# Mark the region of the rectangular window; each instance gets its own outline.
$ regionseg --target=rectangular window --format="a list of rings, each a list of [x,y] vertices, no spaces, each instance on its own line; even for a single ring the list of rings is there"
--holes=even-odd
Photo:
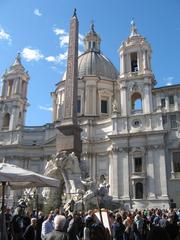
[[[170,115],[170,120],[171,128],[177,128],[176,115]]]
[[[142,158],[140,157],[136,158],[134,158],[135,168],[135,172],[142,172]]]
[[[108,104],[107,100],[101,100],[101,113],[108,113]]]
[[[82,99],[78,98],[77,103],[77,113],[80,113],[81,111],[81,100]]]
[[[165,115],[166,116],[162,116],[162,121],[163,125],[167,124],[167,116]]]
[[[165,98],[164,98],[162,99],[161,100],[161,107],[165,107],[166,106],[165,102]]]
[[[173,162],[174,172],[180,172],[180,152],[173,152]]]
[[[169,97],[169,104],[173,105],[174,103],[174,97],[175,96],[171,95]]]

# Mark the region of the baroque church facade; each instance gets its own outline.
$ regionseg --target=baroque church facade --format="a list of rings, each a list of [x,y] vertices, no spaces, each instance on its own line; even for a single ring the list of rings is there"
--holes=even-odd
[[[170,202],[175,203],[180,207],[180,193],[179,189],[180,179],[180,84],[155,88],[156,82],[151,66],[151,47],[145,38],[138,33],[136,25],[132,22],[129,36],[122,44],[119,49],[120,67],[119,72],[109,59],[102,54],[100,46],[101,40],[94,28],[93,24],[84,39],[84,53],[78,57],[78,83],[77,106],[77,119],[82,131],[81,135],[82,149],[80,160],[85,165],[89,176],[96,182],[100,181],[101,175],[105,177],[110,186],[109,193],[115,201],[119,201],[129,208],[168,207]],[[0,157],[7,162],[42,173],[48,160],[57,152],[58,146],[59,131],[56,126],[62,121],[64,112],[65,92],[66,72],[60,82],[56,84],[55,90],[52,94],[53,106],[53,121],[42,126],[29,127],[24,125],[26,112],[28,107],[27,94],[29,76],[22,64],[19,53],[14,63],[3,75],[3,83],[0,101]]]

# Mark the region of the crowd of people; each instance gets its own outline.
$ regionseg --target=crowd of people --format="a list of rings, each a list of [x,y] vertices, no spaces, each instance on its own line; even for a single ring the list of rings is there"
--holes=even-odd
[[[18,206],[13,212],[8,208],[5,209],[5,215],[6,233],[3,238],[3,240],[102,240],[176,240],[180,239],[180,209],[173,209],[171,208],[167,210],[157,209],[136,210],[130,211],[118,210],[114,212],[109,210],[107,211],[108,221],[108,227],[103,224],[103,218],[99,219],[97,217],[94,210],[90,210],[86,213],[82,212],[63,212],[58,209],[52,210],[45,217],[42,211],[38,211],[38,217],[35,210],[29,213],[26,208],[22,206]]]

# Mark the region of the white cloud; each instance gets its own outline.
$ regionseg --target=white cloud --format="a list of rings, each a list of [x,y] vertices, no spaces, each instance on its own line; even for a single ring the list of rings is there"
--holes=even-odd
[[[163,79],[165,83],[166,86],[174,85],[173,84],[174,77],[170,76],[171,77],[167,77]]]
[[[69,41],[69,35],[64,29],[58,28],[54,28],[53,31],[55,34],[56,35],[60,36],[59,37],[59,39],[60,47],[64,47],[64,46],[68,45]]]
[[[46,61],[51,62],[56,62],[56,60],[57,62],[56,57],[52,56],[49,56],[45,58]]]
[[[64,29],[54,28],[53,30],[56,35],[65,35],[63,34],[67,35],[67,33]]]
[[[79,50],[78,51],[78,56],[80,56],[83,52]]]
[[[68,51],[67,51],[63,53],[61,53],[57,56],[58,62],[60,62],[66,60],[68,55]]]
[[[6,32],[5,31],[4,29],[0,27],[0,40],[3,40],[8,41],[9,45],[12,41],[10,34]]]
[[[167,82],[166,85],[167,86],[173,85],[173,83],[171,82]]]
[[[42,14],[39,9],[35,9],[34,12],[35,15],[38,16],[42,16]]]
[[[64,30],[66,29],[57,28],[53,28],[53,32],[58,36],[59,40],[60,47],[65,49],[64,52],[65,53],[59,53],[59,55],[53,56],[52,55],[45,57],[45,60],[54,64],[64,64],[64,61],[67,60],[68,52],[69,36],[69,34]],[[83,41],[84,37],[82,34],[79,34],[79,45],[83,45]],[[79,49],[78,55],[82,54],[82,53]]]
[[[68,45],[69,41],[69,35],[64,35],[59,37],[60,47],[63,47]]]
[[[67,51],[63,53],[61,53],[57,56],[49,56],[45,58],[46,61],[51,62],[56,64],[61,63],[67,59],[68,51]]]
[[[60,47],[64,47],[64,46],[68,45],[69,41],[69,35],[65,30],[65,29],[58,28],[54,28],[53,31],[56,35],[60,35],[59,36]],[[84,35],[80,34],[79,35],[79,45],[83,46],[81,45],[83,45]]]
[[[84,42],[84,35],[80,34],[79,35],[79,45],[81,45],[82,46]]]
[[[44,56],[45,55],[41,54],[40,50],[36,49],[34,49],[26,47],[26,49],[25,47],[22,51],[22,55],[25,60],[29,62],[30,61],[38,61],[44,58]]]
[[[48,107],[39,105],[38,108],[41,110],[47,111],[51,111],[52,113],[53,109],[52,107]]]

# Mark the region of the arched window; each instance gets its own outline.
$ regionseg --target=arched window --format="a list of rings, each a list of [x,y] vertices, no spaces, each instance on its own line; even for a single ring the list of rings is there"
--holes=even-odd
[[[4,115],[3,122],[3,128],[9,128],[10,119],[10,115],[11,114],[7,113]]]
[[[7,96],[11,96],[12,94],[13,85],[13,81],[11,80],[9,80],[8,83],[8,87]]]
[[[143,197],[143,184],[139,182],[137,184],[136,182],[135,189],[135,198],[138,199],[142,199]]]
[[[131,101],[132,111],[138,111],[142,110],[142,98],[140,93],[137,92],[133,94],[131,98]]]
[[[130,56],[131,60],[131,72],[137,72],[138,70],[138,65],[137,52],[133,52],[133,54],[132,52]]]

